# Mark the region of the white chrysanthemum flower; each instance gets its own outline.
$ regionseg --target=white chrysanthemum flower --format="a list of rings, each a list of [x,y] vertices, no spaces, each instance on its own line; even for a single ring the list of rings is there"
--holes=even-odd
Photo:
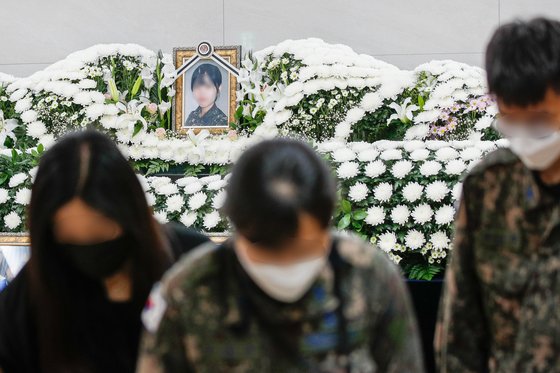
[[[366,149],[359,152],[357,157],[359,161],[364,162],[369,162],[373,161],[378,157],[380,153],[378,150],[370,148],[371,149]]]
[[[367,211],[367,215],[365,219],[365,222],[370,225],[375,226],[376,226],[383,223],[385,219],[385,213],[383,208],[376,206],[372,206],[374,207],[370,207]]]
[[[15,196],[15,197],[14,201],[18,204],[26,206],[28,205],[31,199],[31,190],[27,188],[23,188],[19,190],[18,190]]]
[[[18,89],[11,94],[9,98],[11,100],[9,101],[15,102],[21,100],[28,92],[28,90],[24,88],[20,88],[22,89]]]
[[[183,198],[180,194],[176,194],[167,198],[166,205],[166,209],[168,213],[171,213],[180,211],[183,207],[185,203],[184,199]]]
[[[171,183],[171,179],[168,177],[150,177],[148,180],[152,187],[156,189],[164,185],[170,184]]]
[[[196,213],[194,212],[185,212],[185,213],[181,215],[179,220],[184,226],[189,227],[193,225],[196,221],[198,217]]]
[[[208,190],[219,190],[224,188],[227,184],[227,180],[225,179],[221,180],[214,181],[208,184],[207,187]]]
[[[362,119],[365,114],[364,110],[360,108],[353,108],[347,111],[346,121],[350,123],[355,123]]]
[[[220,190],[214,197],[212,201],[212,207],[217,210],[221,209],[226,201],[227,193],[225,190]]]
[[[414,202],[421,198],[424,189],[423,186],[418,183],[414,182],[411,182],[404,187],[402,191],[404,199],[409,202]]]
[[[425,161],[420,168],[420,172],[422,175],[427,177],[436,175],[438,174],[442,167],[440,163],[436,161]]]
[[[442,181],[435,181],[431,183],[426,187],[426,194],[427,198],[433,201],[439,202],[443,200],[447,195],[450,191],[446,183]]]
[[[481,131],[491,126],[494,119],[492,116],[488,116],[484,115],[486,116],[481,117],[475,124],[474,128],[478,131]]]
[[[462,191],[462,183],[458,183],[456,184],[455,184],[452,190],[452,197],[454,201],[456,201],[460,199]]]
[[[363,183],[359,182],[350,187],[349,192],[349,199],[353,201],[354,202],[359,202],[365,199],[369,192],[368,186]]]
[[[25,123],[30,123],[36,121],[37,121],[37,117],[38,115],[36,111],[32,110],[28,110],[21,114],[21,120]]]
[[[418,231],[413,229],[408,231],[406,236],[405,237],[405,243],[407,247],[413,250],[415,250],[419,249],[424,245],[425,241],[425,239],[424,234]]]
[[[426,138],[429,134],[430,126],[427,124],[416,124],[408,129],[405,134],[404,139],[407,140],[418,139],[422,139]]]
[[[445,249],[449,247],[450,240],[446,233],[442,232],[443,231],[439,231],[431,235],[430,240],[434,248],[439,249]]]
[[[420,149],[417,149],[412,151],[410,155],[410,158],[415,161],[423,161],[427,159],[430,155],[430,151],[424,148]]]
[[[355,160],[356,158],[356,154],[351,149],[347,148],[341,148],[336,150],[332,153],[333,157],[333,160],[338,163],[341,163]]]
[[[399,149],[388,149],[384,151],[383,151],[380,156],[381,159],[386,161],[391,160],[397,160],[402,159],[402,151]]]
[[[341,141],[333,140],[335,141],[327,141],[317,144],[317,151],[322,154],[327,153],[331,153],[338,149],[346,147],[345,143]]]
[[[21,225],[22,221],[20,217],[17,213],[12,211],[4,217],[4,223],[6,227],[12,230],[16,229],[17,228]]]
[[[97,84],[95,80],[89,79],[85,79],[81,81],[77,84],[83,89],[93,89],[97,87]]]
[[[374,111],[378,109],[383,103],[383,99],[379,93],[375,92],[369,92],[363,96],[362,100],[360,104],[363,109],[367,111]]]
[[[156,203],[156,198],[154,194],[150,192],[146,193],[146,198],[147,202],[150,207],[154,206]]]
[[[219,175],[212,175],[204,177],[203,177],[197,180],[203,185],[207,185],[213,182],[220,181],[221,181],[222,177]]]
[[[445,147],[436,151],[436,156],[437,160],[442,161],[447,161],[452,159],[456,159],[459,155],[459,153],[454,149],[450,147]]]
[[[402,179],[408,175],[411,171],[413,167],[413,163],[407,160],[400,160],[402,161],[398,161],[393,165],[392,169],[392,173],[394,177],[398,179]]]
[[[392,185],[388,183],[385,182],[378,185],[374,188],[374,198],[377,200],[381,202],[385,202],[389,201],[392,195],[393,191]]]
[[[200,180],[196,177],[194,176],[190,176],[188,177],[184,177],[176,180],[175,183],[180,187],[184,187],[189,184],[194,183],[198,183],[199,181]]]
[[[348,145],[354,152],[359,153],[363,151],[370,150],[376,150],[372,144],[367,142],[361,141],[357,142],[353,142],[348,144]]]
[[[159,195],[164,195],[168,196],[171,195],[176,194],[180,191],[179,190],[176,184],[170,183],[169,184],[165,184],[155,188],[155,193]]]
[[[386,165],[380,160],[376,160],[378,161],[371,162],[366,165],[365,170],[365,175],[371,178],[374,178],[379,176],[386,172]]]
[[[203,186],[200,182],[196,181],[197,182],[193,182],[186,185],[183,189],[186,194],[189,195],[199,192],[202,190]]]
[[[213,211],[213,212],[206,214],[203,219],[203,225],[205,229],[210,230],[216,227],[219,223],[221,219],[220,215],[217,211]]]
[[[375,146],[381,151],[383,151],[391,149],[398,149],[402,147],[402,142],[398,141],[382,140],[380,140],[375,143]]]
[[[445,173],[449,175],[461,175],[464,171],[466,169],[466,165],[463,161],[459,159],[455,159],[448,162],[445,167]]]
[[[437,210],[435,214],[435,222],[440,225],[444,225],[449,224],[454,221],[455,213],[455,209],[452,207],[454,206],[446,205]]]
[[[410,212],[407,206],[403,205],[397,205],[391,212],[391,218],[393,222],[400,225],[404,225],[407,222],[410,215]]]
[[[164,224],[169,222],[169,220],[166,211],[157,211],[159,212],[154,212],[154,216],[159,223]]]
[[[198,192],[190,197],[188,201],[188,204],[189,210],[197,210],[203,206],[206,202],[207,200],[207,196],[206,194],[202,192]]]
[[[9,198],[9,193],[7,189],[1,188],[0,189],[0,204],[3,204],[7,202]]]
[[[28,173],[31,178],[31,181],[34,182],[36,177],[36,175],[38,171],[38,166],[36,166],[31,169]]]
[[[424,224],[428,222],[432,219],[433,213],[433,211],[431,207],[427,204],[421,204],[415,208],[411,215],[414,220],[417,224]]]
[[[56,141],[53,134],[46,134],[40,138],[39,139],[38,143],[43,145],[45,149],[49,149]]]
[[[405,151],[411,153],[416,150],[425,149],[425,143],[424,141],[416,140],[409,140],[411,141],[406,141],[403,143],[403,147]]]
[[[345,162],[341,164],[340,164],[337,170],[337,174],[339,178],[344,179],[349,179],[357,176],[359,172],[359,164],[355,162]]]
[[[465,148],[461,153],[461,158],[465,161],[473,161],[478,160],[482,157],[482,153],[481,150],[475,147]]]
[[[446,147],[448,147],[448,142],[436,140],[429,140],[425,142],[426,148],[432,151],[436,151]]]
[[[397,244],[397,240],[396,235],[392,232],[386,232],[382,234],[378,237],[378,239],[377,244],[380,249],[387,253],[388,253],[394,250]]]
[[[86,111],[86,115],[89,119],[94,120],[95,120],[101,117],[105,112],[105,105],[103,104],[97,103],[91,105],[87,107]]]
[[[345,139],[350,135],[351,131],[352,124],[346,121],[343,121],[338,124],[335,129],[335,138],[340,139]]]
[[[89,91],[82,91],[77,93],[72,97],[72,99],[75,104],[81,105],[85,106],[91,104],[93,100]]]
[[[8,184],[10,188],[13,188],[18,186],[27,180],[28,176],[27,174],[23,173],[17,173],[11,177]]]
[[[14,108],[17,113],[22,113],[27,111],[31,109],[32,105],[32,100],[29,98],[25,98],[16,102],[15,106]]]

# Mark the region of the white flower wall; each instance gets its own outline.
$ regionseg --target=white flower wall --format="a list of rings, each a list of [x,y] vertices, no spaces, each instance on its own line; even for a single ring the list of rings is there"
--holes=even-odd
[[[224,200],[229,168],[247,147],[264,139],[283,136],[300,138],[311,143],[331,163],[340,183],[341,202],[334,219],[338,228],[352,230],[378,245],[413,278],[431,278],[443,268],[452,241],[455,206],[460,193],[460,179],[483,155],[499,146],[507,146],[490,127],[498,110],[486,93],[484,70],[452,61],[432,61],[412,71],[404,71],[370,56],[357,54],[346,46],[328,44],[316,38],[284,42],[247,56],[241,64],[235,130],[219,135],[203,131],[179,138],[172,130],[171,108],[175,94],[175,70],[170,56],[135,45],[100,45],[74,53],[44,70],[25,78],[16,78],[0,73],[0,232],[25,232],[25,211],[39,158],[60,136],[69,131],[93,126],[111,136],[136,169],[156,218],[161,222],[174,221],[209,232],[225,232],[231,229],[219,212]]]

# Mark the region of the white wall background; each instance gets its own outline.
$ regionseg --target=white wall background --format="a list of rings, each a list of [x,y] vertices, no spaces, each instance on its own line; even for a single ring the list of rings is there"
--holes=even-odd
[[[1,0],[0,5],[0,71],[18,76],[24,76],[41,69],[75,51],[99,43],[137,43],[152,49],[170,52],[174,46],[193,46],[204,38],[218,45],[242,44],[244,51],[262,48],[289,38],[319,37],[329,42],[347,44],[358,52],[370,54],[400,67],[409,69],[433,59],[451,59],[482,66],[485,45],[493,30],[500,24],[518,17],[525,18],[540,14],[560,18],[560,1],[556,0],[286,0],[279,1],[259,0],[50,0]]]

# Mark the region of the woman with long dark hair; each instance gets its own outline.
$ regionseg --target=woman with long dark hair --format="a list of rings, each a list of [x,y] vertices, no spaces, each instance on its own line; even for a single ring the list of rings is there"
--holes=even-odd
[[[33,187],[28,219],[31,242],[31,256],[27,265],[0,295],[0,371],[11,372],[134,372],[141,329],[141,313],[151,288],[182,253],[206,241],[205,236],[177,225],[160,226],[153,218],[141,185],[132,168],[113,142],[102,134],[92,131],[86,131],[67,135],[42,157]]]

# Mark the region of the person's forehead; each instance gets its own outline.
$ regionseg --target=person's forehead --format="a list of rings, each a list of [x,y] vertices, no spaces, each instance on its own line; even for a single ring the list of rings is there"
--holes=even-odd
[[[560,94],[552,89],[548,89],[543,99],[533,104],[527,105],[525,106],[512,104],[508,104],[499,98],[497,100],[498,107],[501,115],[546,115],[560,113]]]
[[[503,116],[515,116],[519,115],[528,116],[537,116],[553,114],[560,111],[560,107],[556,105],[551,105],[543,101],[539,103],[532,105],[527,106],[509,105],[502,102],[498,102],[499,113]]]

